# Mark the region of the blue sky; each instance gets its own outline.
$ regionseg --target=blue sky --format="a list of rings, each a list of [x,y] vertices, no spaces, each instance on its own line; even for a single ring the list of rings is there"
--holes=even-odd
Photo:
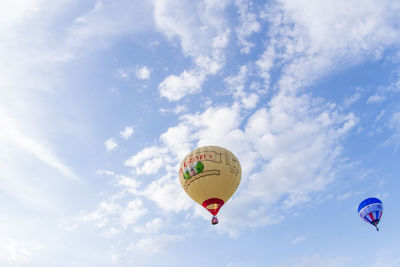
[[[400,150],[400,3],[395,1],[320,1],[251,1],[243,0],[209,1],[156,0],[152,1],[104,0],[82,1],[16,0],[0,2],[0,265],[5,266],[286,266],[372,266],[399,266],[398,242]],[[219,145],[227,148],[239,158],[242,166],[242,181],[237,191],[219,212],[219,225],[211,226],[209,213],[190,199],[181,188],[178,179],[178,165],[186,153],[201,145]],[[378,232],[356,215],[358,203],[369,196],[381,198],[385,208]]]

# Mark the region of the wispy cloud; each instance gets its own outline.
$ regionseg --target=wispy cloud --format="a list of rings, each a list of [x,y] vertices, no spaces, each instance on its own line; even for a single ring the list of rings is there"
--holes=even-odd
[[[359,92],[357,92],[352,95],[352,96],[348,97],[344,100],[344,104],[346,108],[347,107],[357,102],[361,97],[361,93]]]
[[[396,145],[396,150],[399,148],[400,144],[400,112],[397,112],[393,114],[389,122],[389,126],[394,132],[392,136],[389,141],[389,143],[392,142]]]
[[[378,103],[383,102],[386,98],[385,96],[377,95],[373,95],[371,96],[367,99],[367,103]]]
[[[296,238],[294,238],[291,242],[292,244],[296,244],[300,242],[305,241],[307,238],[304,236],[300,236]]]
[[[86,12],[75,18],[74,23],[68,27],[68,34],[66,42],[69,49],[75,53],[79,53],[84,48],[87,52],[100,49],[109,46],[115,38],[127,33],[131,34],[141,32],[152,27],[152,22],[148,19],[152,11],[152,7],[150,3],[146,2],[135,2],[123,0],[117,2],[118,4],[112,1],[99,1],[97,0],[91,8]]]
[[[5,138],[9,140],[19,147],[28,152],[32,154],[45,163],[61,172],[65,176],[74,180],[78,180],[78,178],[73,171],[58,159],[51,150],[50,148],[39,141],[25,134],[20,131],[12,120],[8,117],[0,110],[0,125],[2,130],[0,134],[0,138]]]
[[[133,71],[129,68],[118,68],[115,72],[115,76],[120,79],[127,80],[129,79],[132,72]]]

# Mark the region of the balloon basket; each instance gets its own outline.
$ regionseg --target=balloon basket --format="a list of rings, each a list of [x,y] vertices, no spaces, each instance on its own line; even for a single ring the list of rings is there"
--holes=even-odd
[[[218,220],[216,216],[213,216],[211,220],[211,224],[214,225],[218,224]]]

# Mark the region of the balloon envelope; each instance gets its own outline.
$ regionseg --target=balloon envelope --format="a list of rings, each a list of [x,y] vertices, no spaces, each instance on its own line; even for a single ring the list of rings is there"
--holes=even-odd
[[[220,209],[230,198],[234,193],[239,185],[241,178],[241,167],[239,162],[235,155],[226,149],[218,146],[204,146],[196,149],[185,156],[180,165],[179,177],[181,185],[187,194],[195,201],[207,209],[214,217],[218,213]]]
[[[368,223],[373,225],[376,227],[380,220],[382,215],[383,209],[383,205],[382,201],[377,198],[367,198],[360,203],[358,208],[358,212],[361,218]]]

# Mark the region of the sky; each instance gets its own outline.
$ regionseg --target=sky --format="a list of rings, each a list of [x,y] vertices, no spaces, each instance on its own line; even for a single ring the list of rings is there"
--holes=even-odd
[[[400,265],[399,243],[400,163],[400,2],[389,0],[274,0],[268,1],[232,0],[164,0],[142,1],[130,0],[4,0],[0,5],[0,266],[189,266],[358,267],[391,267]],[[242,179],[237,191],[218,213],[219,225],[211,226],[209,213],[186,195],[179,182],[179,165],[184,156],[198,146],[217,145],[227,148],[237,156],[242,166]],[[357,215],[358,204],[368,196],[382,199],[384,210],[379,233]]]

